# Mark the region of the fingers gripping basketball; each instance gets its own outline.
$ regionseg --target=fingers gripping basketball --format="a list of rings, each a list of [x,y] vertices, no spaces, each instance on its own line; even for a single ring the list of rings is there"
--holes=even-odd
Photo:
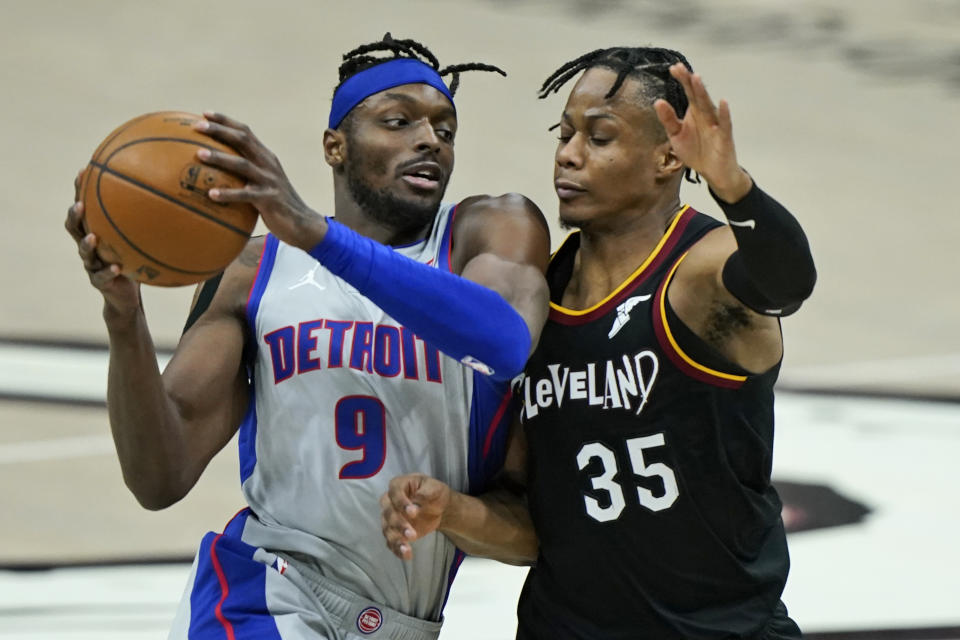
[[[148,284],[167,286],[187,285],[204,280],[223,270],[242,250],[257,221],[257,211],[248,203],[216,203],[206,196],[210,188],[243,188],[243,181],[234,175],[202,163],[195,156],[201,147],[235,154],[230,148],[194,130],[191,125],[201,116],[169,111],[143,115],[120,126],[105,139],[95,151],[83,178],[81,197],[84,204],[86,228],[98,236],[98,252],[104,261],[120,264],[125,275]]]

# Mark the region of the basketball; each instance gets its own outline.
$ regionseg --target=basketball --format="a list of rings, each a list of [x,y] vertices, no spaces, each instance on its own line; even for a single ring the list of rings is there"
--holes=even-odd
[[[203,164],[195,155],[200,147],[235,154],[231,148],[191,128],[201,116],[182,112],[166,111],[142,115],[119,126],[96,149],[83,176],[81,191],[86,229],[98,237],[97,251],[104,261],[119,264],[124,275],[149,285],[176,286],[196,283],[220,273],[243,249],[257,221],[257,211],[247,203],[216,203],[206,195],[210,188],[242,188],[243,180],[220,169]]]

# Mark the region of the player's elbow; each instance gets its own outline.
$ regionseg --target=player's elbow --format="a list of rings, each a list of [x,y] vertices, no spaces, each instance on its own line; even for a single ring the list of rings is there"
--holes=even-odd
[[[167,508],[178,502],[186,495],[187,491],[181,489],[170,482],[164,482],[152,481],[140,473],[128,473],[124,472],[124,483],[143,509],[154,511],[159,511]]]
[[[491,366],[490,376],[498,380],[511,380],[522,372],[529,357],[532,346],[532,338],[526,322],[517,313],[516,326],[503,334],[490,351],[496,355]]]
[[[797,283],[796,287],[793,291],[793,299],[796,301],[797,305],[813,295],[813,288],[817,283],[817,273],[814,271],[809,279]]]
[[[789,275],[785,275],[777,285],[769,287],[769,297],[771,305],[787,309],[796,309],[812,295],[817,279],[817,272],[811,260],[803,269],[798,269]]]
[[[795,288],[794,294],[797,299],[801,301],[805,300],[812,295],[817,279],[817,272],[812,259],[810,258],[808,267],[802,271],[794,284]]]
[[[542,275],[534,271],[534,278],[527,278],[524,284],[522,278],[516,278],[523,284],[518,284],[514,291],[501,295],[510,310],[497,331],[492,332],[496,343],[494,347],[502,364],[495,377],[502,380],[512,379],[521,373],[537,344],[548,314],[548,292]]]
[[[157,499],[153,497],[147,497],[140,494],[134,494],[140,506],[149,511],[161,511],[173,505],[176,501]]]
[[[809,253],[802,259],[795,260],[788,266],[781,264],[773,268],[761,269],[746,263],[741,252],[735,252],[727,260],[722,271],[722,282],[727,290],[749,308],[764,314],[779,315],[788,315],[796,311],[804,301],[811,296],[817,279],[817,273]]]
[[[132,492],[140,506],[149,511],[161,511],[177,503],[184,496],[179,496],[171,494],[136,492]]]

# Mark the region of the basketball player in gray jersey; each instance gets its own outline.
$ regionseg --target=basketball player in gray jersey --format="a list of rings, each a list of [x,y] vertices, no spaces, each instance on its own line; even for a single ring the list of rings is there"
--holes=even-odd
[[[439,634],[443,603],[462,555],[441,535],[418,542],[416,562],[404,563],[382,545],[378,499],[393,476],[420,470],[463,492],[478,493],[502,463],[510,406],[509,381],[522,370],[546,318],[548,295],[543,275],[549,255],[548,230],[539,209],[521,195],[475,196],[454,205],[440,204],[452,169],[457,118],[452,98],[461,70],[497,70],[477,63],[440,69],[435,56],[417,42],[389,37],[346,54],[323,142],[325,158],[334,170],[335,202],[333,219],[314,212],[299,199],[277,160],[243,124],[211,112],[196,127],[239,151],[240,158],[201,149],[199,160],[242,176],[245,189],[209,191],[214,202],[251,202],[271,233],[255,240],[225,271],[206,308],[186,332],[166,370],[160,374],[136,285],[96,255],[96,236],[82,232],[82,205],[71,206],[66,226],[76,240],[91,282],[104,296],[104,317],[110,339],[108,402],[111,425],[126,484],[145,508],[161,509],[179,500],[195,485],[208,461],[239,431],[241,487],[248,504],[224,528],[203,538],[170,638],[390,638],[429,639]],[[449,88],[440,77],[453,73]]]

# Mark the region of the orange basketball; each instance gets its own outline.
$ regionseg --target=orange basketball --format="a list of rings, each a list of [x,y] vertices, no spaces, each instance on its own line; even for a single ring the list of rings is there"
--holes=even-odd
[[[232,149],[195,130],[191,126],[200,116],[187,113],[167,111],[142,115],[118,127],[97,148],[84,174],[81,193],[87,230],[98,236],[98,253],[105,261],[120,264],[124,275],[151,285],[174,286],[196,283],[219,273],[242,251],[257,221],[256,209],[245,203],[221,204],[208,199],[207,191],[212,188],[240,188],[245,184],[239,177],[199,162],[195,154],[200,147],[233,153]]]

